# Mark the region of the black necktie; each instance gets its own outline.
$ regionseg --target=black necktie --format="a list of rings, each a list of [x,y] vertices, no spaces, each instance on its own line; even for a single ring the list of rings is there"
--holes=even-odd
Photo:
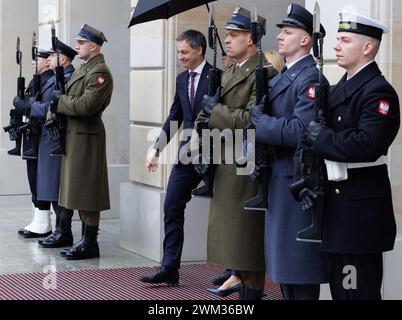
[[[282,68],[281,74],[285,73],[288,69],[286,65],[283,69]]]

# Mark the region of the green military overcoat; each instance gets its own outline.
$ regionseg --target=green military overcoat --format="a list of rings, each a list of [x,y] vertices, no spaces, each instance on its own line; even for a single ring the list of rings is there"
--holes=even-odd
[[[67,115],[68,120],[66,138],[66,154],[62,159],[60,183],[59,205],[71,209],[89,211],[102,211],[110,208],[106,151],[106,138],[105,129],[101,117],[103,112],[110,103],[113,89],[113,80],[109,69],[105,63],[104,56],[100,54],[92,59],[75,71],[66,88],[66,94],[60,98],[57,112]]]
[[[245,271],[265,271],[264,252],[264,212],[248,211],[243,210],[244,202],[257,194],[257,185],[250,180],[249,176],[241,176],[236,174],[236,164],[226,164],[224,154],[224,146],[222,146],[222,164],[216,166],[213,194],[210,210],[208,232],[207,257],[208,263],[220,265],[234,270]],[[257,56],[253,56],[241,68],[234,65],[225,72],[222,78],[221,102],[213,110],[209,122],[209,128],[222,130],[227,129],[245,129],[249,122],[249,109],[256,99],[255,72],[258,62]],[[205,115],[201,112],[197,121],[205,121]]]

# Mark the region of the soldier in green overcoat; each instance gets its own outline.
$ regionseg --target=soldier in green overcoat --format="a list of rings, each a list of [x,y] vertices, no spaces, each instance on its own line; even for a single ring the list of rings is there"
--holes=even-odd
[[[102,32],[88,25],[83,25],[76,40],[76,49],[79,57],[85,62],[74,73],[66,88],[66,93],[56,92],[51,108],[59,113],[66,115],[68,120],[66,136],[65,156],[63,156],[60,177],[60,190],[59,201],[60,205],[66,208],[78,210],[83,224],[83,238],[69,250],[61,253],[69,260],[78,260],[99,257],[99,249],[97,239],[101,211],[110,209],[106,149],[106,138],[105,129],[101,118],[104,111],[110,103],[113,89],[113,80],[109,69],[105,63],[104,56],[100,53],[102,45],[107,40]]]
[[[226,148],[231,144],[223,143],[221,154],[221,164],[216,165],[212,200],[209,219],[207,253],[207,263],[216,264],[239,272],[242,282],[242,292],[240,298],[249,300],[262,298],[265,277],[264,246],[264,212],[251,212],[243,210],[244,202],[257,194],[257,184],[252,182],[248,175],[238,175],[236,165],[232,162],[235,157],[232,149],[233,159],[225,159]],[[235,129],[245,129],[249,122],[249,109],[256,99],[255,72],[258,62],[257,48],[253,43],[250,30],[251,25],[250,12],[242,8],[237,8],[226,27],[227,35],[225,42],[228,56],[237,61],[224,74],[222,78],[222,89],[220,97],[206,97],[203,109],[196,121],[208,122],[209,129],[217,129],[222,132],[230,130],[233,134]],[[264,65],[268,62],[264,59]],[[262,19],[264,24],[266,19]]]

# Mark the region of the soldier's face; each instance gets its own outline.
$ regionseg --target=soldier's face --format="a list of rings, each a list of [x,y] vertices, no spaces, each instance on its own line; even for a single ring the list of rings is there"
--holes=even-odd
[[[49,68],[54,71],[56,69],[57,65],[57,55],[56,53],[52,53],[52,55],[51,53],[47,60]]]
[[[77,51],[79,59],[86,60],[91,56],[91,50],[92,42],[88,41],[77,40],[76,43],[75,50]]]
[[[292,27],[283,27],[280,34],[277,36],[278,44],[278,50],[281,55],[287,58],[288,62],[294,56],[298,56],[298,54],[302,49],[305,45],[310,43],[309,36],[307,32],[300,28]]]
[[[193,70],[201,63],[203,59],[202,54],[202,48],[194,49],[192,48],[188,42],[184,40],[185,41],[179,41],[177,44],[177,49],[178,59],[184,68],[188,69]]]
[[[347,32],[338,33],[336,45],[334,47],[338,64],[341,67],[347,70],[353,69],[354,67],[358,65],[360,61],[363,54],[363,45],[361,40],[358,34],[351,33]]]
[[[251,33],[247,32],[235,30],[227,30],[225,42],[227,54],[228,57],[238,60],[242,60],[247,54],[248,48],[252,44]]]
[[[38,74],[40,74],[49,69],[49,65],[48,60],[40,57],[38,57],[38,62],[37,66]],[[34,70],[35,73],[36,71],[36,62],[34,59],[32,62],[32,66]]]

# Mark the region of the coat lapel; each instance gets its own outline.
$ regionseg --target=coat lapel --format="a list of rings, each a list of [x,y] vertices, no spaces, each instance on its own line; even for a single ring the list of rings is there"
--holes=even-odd
[[[278,74],[272,81],[270,93],[270,97],[271,101],[275,99],[278,96],[291,85],[304,70],[306,68],[310,66],[315,64],[314,58],[310,55],[309,55],[298,62],[283,74]]]
[[[193,114],[196,115],[201,111],[201,100],[204,94],[204,93],[208,92],[209,80],[209,70],[213,67],[207,62],[204,67],[201,74],[196,93],[194,105],[194,109],[192,111]],[[190,108],[191,110],[191,105]]]
[[[256,68],[258,64],[258,57],[259,56],[255,55],[248,60],[242,67],[236,67],[236,63],[230,68],[226,72],[225,77],[223,77],[222,82],[223,92],[222,90],[221,97],[222,97],[244,80],[252,73],[254,73]]]
[[[364,85],[376,76],[381,75],[381,72],[376,62],[373,62],[362,70],[351,79],[346,82],[347,74],[345,74],[335,87],[332,88],[331,93],[330,102],[331,108],[334,108],[343,102],[350,97],[357,91],[361,89]]]

